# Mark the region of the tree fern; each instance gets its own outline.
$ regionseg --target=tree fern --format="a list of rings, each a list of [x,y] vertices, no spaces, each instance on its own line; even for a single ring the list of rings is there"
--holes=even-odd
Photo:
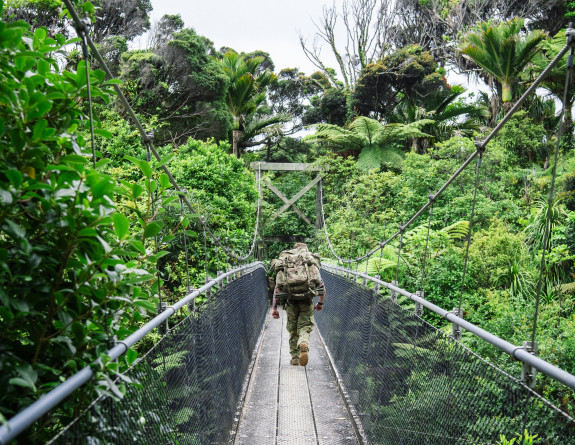
[[[399,170],[404,159],[404,153],[393,147],[385,147],[379,148],[363,149],[360,154],[357,163],[358,166],[364,169],[368,170],[376,168],[380,168],[382,164],[389,166],[394,169]]]

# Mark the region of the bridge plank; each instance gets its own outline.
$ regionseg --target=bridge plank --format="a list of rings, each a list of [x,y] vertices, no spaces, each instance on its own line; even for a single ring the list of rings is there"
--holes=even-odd
[[[288,342],[289,338],[285,325],[287,319],[285,311],[280,310],[280,321],[269,319],[246,397],[235,441],[235,445],[270,445],[289,444],[354,445],[358,443],[354,434],[351,422],[330,370],[326,354],[313,331],[311,338],[310,351],[310,359],[307,367],[297,367],[289,364],[290,359]]]

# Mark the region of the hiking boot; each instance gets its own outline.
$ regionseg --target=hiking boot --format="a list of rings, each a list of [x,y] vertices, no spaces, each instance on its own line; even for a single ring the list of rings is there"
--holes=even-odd
[[[302,342],[299,346],[300,353],[299,364],[302,366],[306,366],[308,362],[308,354],[309,348],[307,344],[308,343]]]
[[[292,358],[290,362],[291,365],[296,365],[297,367],[300,363],[300,361],[298,357],[294,357],[296,358]]]

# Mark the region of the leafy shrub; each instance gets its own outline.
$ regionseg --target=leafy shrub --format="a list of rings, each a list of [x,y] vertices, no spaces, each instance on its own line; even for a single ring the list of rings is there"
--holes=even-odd
[[[162,225],[151,209],[165,206],[169,201],[165,194],[169,184],[165,176],[154,180],[151,166],[145,161],[137,161],[137,166],[145,176],[144,184],[117,183],[114,178],[101,172],[102,161],[93,169],[90,150],[85,149],[82,134],[88,118],[83,106],[87,93],[86,71],[82,61],[75,71],[60,71],[59,65],[52,55],[58,53],[66,43],[63,37],[48,38],[46,29],[40,27],[31,35],[25,22],[0,23],[0,269],[0,418],[4,419],[28,405],[73,373],[98,358],[107,371],[118,372],[118,363],[109,363],[104,355],[113,336],[126,337],[155,307],[154,296],[159,290],[152,286],[156,261],[162,254],[153,250],[149,240],[160,233]],[[43,442],[47,434],[76,409],[82,406],[83,394],[78,394],[64,404],[60,415],[44,419],[29,440]],[[90,71],[92,95],[108,102],[111,92],[101,71]],[[120,197],[137,209],[137,218],[130,219],[117,211],[116,203]],[[99,391],[113,391],[117,396],[123,392],[103,373],[99,379]],[[122,359],[120,367],[127,365]]]

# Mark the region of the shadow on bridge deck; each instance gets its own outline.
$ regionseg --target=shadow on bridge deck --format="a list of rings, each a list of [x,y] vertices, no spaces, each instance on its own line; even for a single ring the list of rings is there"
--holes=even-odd
[[[344,445],[358,444],[349,415],[330,369],[326,353],[318,339],[315,329],[311,337],[309,364],[305,367],[289,365],[290,357],[288,343],[289,337],[285,326],[287,318],[285,311],[280,311],[280,320],[273,320],[269,314],[261,346],[248,389],[238,428],[235,445],[307,444]]]

